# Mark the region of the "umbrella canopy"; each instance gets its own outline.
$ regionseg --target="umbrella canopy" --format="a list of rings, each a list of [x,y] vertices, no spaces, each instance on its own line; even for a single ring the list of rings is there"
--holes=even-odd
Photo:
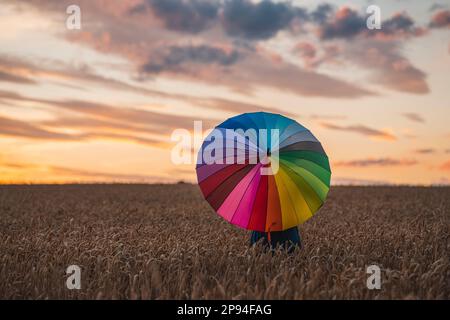
[[[331,172],[328,158],[320,143],[309,130],[295,121],[278,114],[257,112],[242,114],[227,120],[214,129],[204,141],[199,151],[196,170],[199,186],[205,198],[218,214],[231,223],[249,230],[268,232],[285,230],[300,224],[311,218],[323,204],[329,191]]]

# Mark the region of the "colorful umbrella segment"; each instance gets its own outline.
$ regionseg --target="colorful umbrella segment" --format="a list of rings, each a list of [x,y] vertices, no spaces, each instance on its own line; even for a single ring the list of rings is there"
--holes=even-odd
[[[258,112],[247,113],[228,119],[213,130],[203,143],[199,151],[196,170],[199,185],[205,198],[218,214],[231,223],[246,229],[267,232],[284,230],[300,224],[309,219],[323,204],[329,191],[331,172],[328,158],[320,143],[309,130],[293,120],[277,114]],[[265,174],[262,169],[273,169],[273,174]],[[228,134],[234,132],[235,136]]]

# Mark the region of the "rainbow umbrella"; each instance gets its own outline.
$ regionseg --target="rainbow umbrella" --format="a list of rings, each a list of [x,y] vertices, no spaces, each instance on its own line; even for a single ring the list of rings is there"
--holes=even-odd
[[[295,121],[278,114],[257,112],[242,114],[229,119],[218,126],[207,136],[199,150],[196,169],[199,186],[205,198],[216,212],[230,223],[249,230],[268,232],[285,230],[300,224],[311,218],[323,204],[329,191],[331,172],[327,155],[319,142],[309,130]]]

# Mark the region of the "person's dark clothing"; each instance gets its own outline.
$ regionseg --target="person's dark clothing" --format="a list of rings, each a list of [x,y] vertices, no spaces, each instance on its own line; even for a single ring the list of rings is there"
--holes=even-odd
[[[268,247],[274,249],[280,246],[288,250],[289,253],[293,251],[297,247],[301,248],[301,241],[297,226],[289,229],[282,231],[276,231],[270,232],[270,245],[269,242],[269,237],[268,233],[264,232],[252,231],[251,237],[250,241],[251,245],[255,245],[260,239],[263,246]]]

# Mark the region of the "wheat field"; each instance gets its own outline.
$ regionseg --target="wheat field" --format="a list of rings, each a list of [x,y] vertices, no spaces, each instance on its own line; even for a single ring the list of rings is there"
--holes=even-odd
[[[450,187],[333,187],[325,206],[311,219],[299,228],[305,246],[290,256],[282,251],[265,252],[259,247],[249,247],[249,232],[231,225],[215,214],[203,198],[197,186],[188,184],[168,185],[97,185],[0,186],[0,299],[9,299],[450,299],[450,293]],[[66,286],[66,268],[73,264],[81,266],[81,290],[68,290]],[[369,290],[366,285],[367,276],[366,267],[374,263],[381,268],[381,290]]]

